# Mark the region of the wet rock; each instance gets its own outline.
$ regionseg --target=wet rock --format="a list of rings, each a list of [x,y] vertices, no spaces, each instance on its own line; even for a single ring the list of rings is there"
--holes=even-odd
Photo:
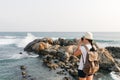
[[[24,49],[24,51],[30,52],[34,51],[32,49],[32,46],[36,43],[40,42],[42,40],[40,39],[35,39],[35,40],[29,43]]]
[[[21,54],[22,54],[22,52],[18,53]]]
[[[39,43],[35,43],[32,47],[32,50],[36,52],[40,51],[39,50]]]
[[[51,38],[45,37],[47,38],[42,38],[42,41],[46,43],[53,44],[53,39]]]
[[[79,62],[79,58],[75,56],[71,55],[73,56],[70,56],[69,61],[71,63],[75,63]]]
[[[69,69],[69,75],[70,73],[73,77],[77,77],[78,75],[78,70],[76,69]]]
[[[59,64],[58,65],[62,68],[66,67],[65,66],[65,63],[61,61],[57,63]]]
[[[120,47],[114,47],[108,46],[110,47],[105,47],[111,54],[112,52],[112,56],[115,58],[120,58]]]
[[[59,67],[57,64],[53,63],[47,63],[47,65],[50,69],[51,70],[57,70],[55,69]]]
[[[21,70],[22,79],[20,80],[35,80],[37,79],[28,74],[25,66],[23,65],[22,65],[20,66]]]
[[[103,48],[101,48],[100,50],[99,48],[98,54],[99,52],[100,64],[100,69],[107,70],[107,71],[111,71],[110,68],[112,68],[114,65],[114,59],[111,55],[107,49]]]
[[[59,50],[57,53],[57,55],[58,59],[64,62],[68,62],[69,58],[70,57],[68,52],[66,52],[63,50]]]
[[[69,54],[69,55],[73,55],[77,48],[77,46],[75,45],[69,45],[68,47],[67,45],[66,52],[70,53]]]
[[[22,71],[21,74],[23,78],[27,78],[27,73],[24,71]]]
[[[64,77],[63,80],[71,80],[71,78],[69,77]]]
[[[63,70],[59,71],[55,74],[63,75],[67,75],[67,73]]]
[[[26,67],[23,65],[21,65],[20,68],[22,70],[26,70]]]

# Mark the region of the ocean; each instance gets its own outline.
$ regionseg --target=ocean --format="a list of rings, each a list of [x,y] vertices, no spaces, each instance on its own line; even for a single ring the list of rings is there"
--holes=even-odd
[[[56,39],[60,37],[68,39],[79,38],[83,36],[84,34],[84,32],[0,32],[0,80],[21,80],[21,74],[20,65],[26,65],[27,67],[27,72],[32,76],[36,78],[36,80],[62,80],[63,75],[57,75],[55,71],[49,71],[49,69],[44,67],[42,67],[42,61],[36,54],[30,55],[23,51],[23,49],[27,44],[35,39],[40,38],[47,37],[51,37],[52,39]],[[97,42],[100,47],[113,46],[115,46],[120,47],[120,32],[93,32],[94,36],[94,40]],[[100,80],[119,80],[120,78],[120,76],[116,74],[113,72],[104,75],[97,79]],[[19,54],[21,52],[24,54]]]

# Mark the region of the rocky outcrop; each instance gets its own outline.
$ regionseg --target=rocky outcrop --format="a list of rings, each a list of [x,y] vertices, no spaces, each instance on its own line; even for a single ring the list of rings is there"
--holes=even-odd
[[[42,39],[37,39],[29,43],[24,49],[24,51],[31,52],[35,52],[35,53],[40,55],[41,57],[42,55],[43,60],[43,64],[49,68],[51,69],[49,70],[54,70],[58,68],[62,68],[63,69],[73,76],[73,77],[77,77],[78,74],[77,73],[78,64],[79,60],[79,57],[77,57],[73,56],[73,54],[77,47],[78,40],[76,39],[70,39],[72,40],[64,39],[60,38],[56,40],[52,40],[51,38],[44,38]],[[101,48],[97,49],[98,54],[99,52],[100,64],[100,69],[105,71],[109,71],[109,72],[113,70],[115,71],[119,71],[119,66],[120,66],[115,60],[114,58],[115,58],[116,58],[120,57],[118,55],[120,49],[117,49],[113,47],[106,47],[106,50],[105,48]],[[114,55],[114,57],[113,59],[112,55],[113,57]]]
[[[112,56],[115,58],[119,58],[120,60],[120,47],[114,47],[108,46],[110,47],[105,47],[111,54],[112,52]]]

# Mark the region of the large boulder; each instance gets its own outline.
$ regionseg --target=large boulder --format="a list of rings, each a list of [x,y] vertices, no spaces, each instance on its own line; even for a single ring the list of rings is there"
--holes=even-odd
[[[120,58],[120,47],[114,47],[108,46],[110,47],[106,47],[107,50],[113,54],[111,55],[115,58]]]
[[[98,49],[99,56],[100,60],[100,69],[108,71],[112,71],[113,69],[112,70],[113,66],[115,70],[118,70],[119,72],[119,67],[115,65],[117,65],[117,62],[116,64],[115,60],[112,56],[110,52],[106,49],[104,48],[100,48],[102,49]]]
[[[75,45],[68,45],[70,46],[66,46],[66,52],[70,53],[69,54],[69,55],[73,55],[77,48],[77,46]]]
[[[45,37],[47,38],[42,38],[42,42],[49,43],[49,44],[53,44],[53,39],[51,38]]]
[[[42,40],[40,39],[36,39],[34,40],[27,45],[26,46],[24,49],[24,51],[30,52],[34,51],[32,49],[32,46],[36,43],[38,43]]]
[[[58,51],[57,52],[57,58],[62,61],[64,62],[68,62],[69,58],[70,58],[69,54],[70,53],[60,50]]]

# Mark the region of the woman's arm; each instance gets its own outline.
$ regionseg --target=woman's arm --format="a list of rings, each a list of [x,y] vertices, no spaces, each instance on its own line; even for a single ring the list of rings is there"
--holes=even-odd
[[[80,51],[80,47],[82,43],[81,40],[78,47],[76,50],[73,55],[76,56],[78,56],[82,54],[81,49]]]

